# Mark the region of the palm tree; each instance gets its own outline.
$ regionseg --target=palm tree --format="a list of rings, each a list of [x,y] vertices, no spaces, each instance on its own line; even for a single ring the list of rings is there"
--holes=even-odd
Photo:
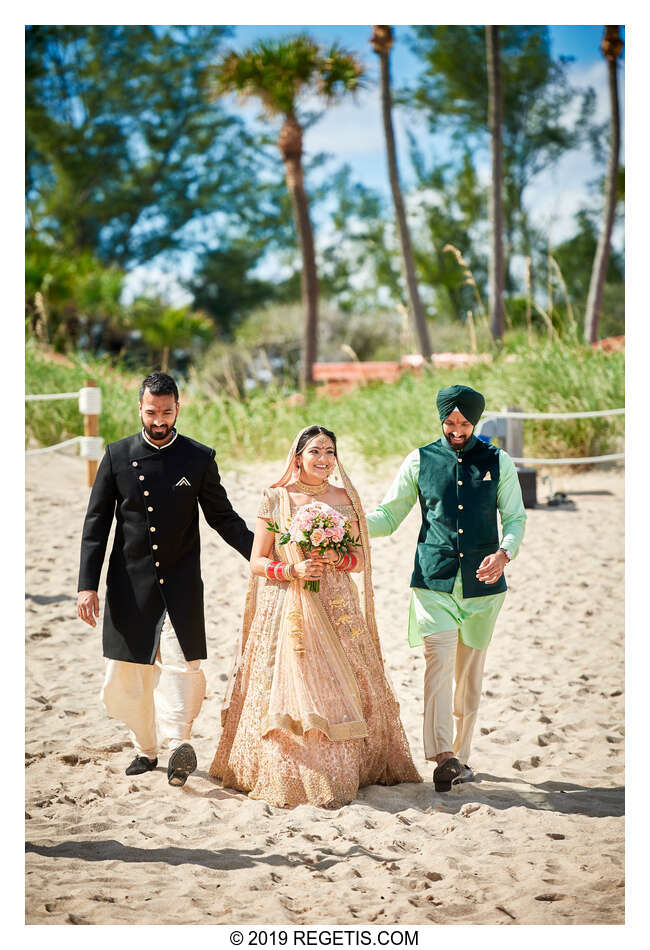
[[[307,94],[316,94],[330,104],[359,87],[363,71],[361,64],[354,56],[336,45],[324,50],[305,34],[274,41],[260,41],[240,54],[233,51],[227,52],[211,71],[214,96],[235,93],[243,100],[252,97],[260,98],[266,118],[281,116],[284,120],[277,141],[285,166],[286,183],[290,193],[302,257],[301,287],[305,318],[303,366],[303,386],[313,384],[313,365],[317,357],[318,311],[318,285],[313,233],[303,172],[303,127],[299,115],[299,100]]]
[[[501,81],[501,69],[498,26],[485,26],[486,42],[488,92],[488,119],[491,147],[491,183],[490,204],[491,244],[489,286],[489,310],[491,318],[491,332],[495,340],[502,340],[504,329],[504,274],[502,189],[503,183],[502,134],[503,96]]]
[[[382,111],[385,136],[389,178],[395,211],[399,238],[401,247],[403,268],[408,296],[422,355],[427,359],[432,355],[432,349],[424,309],[420,298],[415,269],[413,252],[400,183],[392,118],[392,102],[390,72],[390,52],[393,45],[393,33],[391,25],[373,26],[373,33],[370,41],[375,52],[380,58]]]
[[[190,311],[188,307],[175,308],[164,304],[157,298],[137,298],[131,306],[125,320],[125,325],[139,332],[142,339],[153,351],[160,354],[160,367],[163,372],[167,372],[170,364],[170,351],[177,348],[190,349],[201,343],[208,343],[214,336],[214,325],[207,315],[199,311]]]
[[[586,306],[584,335],[587,342],[597,341],[598,323],[605,279],[609,261],[611,240],[618,195],[618,174],[621,130],[618,95],[617,72],[617,60],[624,46],[619,31],[619,26],[606,26],[601,49],[608,62],[611,120],[610,154],[605,184],[605,220],[595,253]]]

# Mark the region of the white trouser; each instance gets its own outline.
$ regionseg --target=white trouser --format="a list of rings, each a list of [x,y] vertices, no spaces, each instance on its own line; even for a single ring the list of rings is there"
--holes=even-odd
[[[122,721],[128,726],[137,755],[156,758],[159,746],[167,744],[172,750],[190,737],[193,722],[200,710],[206,691],[206,678],[200,667],[201,660],[186,661],[168,614],[163,623],[155,664],[151,665],[107,659],[101,698],[109,715]]]
[[[472,736],[476,721],[481,694],[481,687],[487,649],[479,650],[467,646],[460,640],[458,629],[453,629],[424,637],[425,666],[424,683],[424,713],[423,736],[425,756],[429,761],[442,752],[452,751],[462,764],[468,763]],[[452,710],[456,725],[456,734],[452,742]],[[455,686],[452,705],[452,683],[455,678]]]

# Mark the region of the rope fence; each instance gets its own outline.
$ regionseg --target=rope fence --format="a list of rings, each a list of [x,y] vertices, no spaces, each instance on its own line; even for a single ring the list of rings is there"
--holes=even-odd
[[[101,412],[101,391],[93,380],[85,380],[85,386],[78,391],[71,393],[36,394],[25,394],[25,402],[48,401],[67,399],[78,399],[79,411],[84,417],[84,435],[71,438],[55,444],[41,448],[25,450],[25,454],[29,456],[52,452],[76,444],[80,444],[80,456],[86,460],[87,466],[87,483],[89,487],[93,485],[97,470],[99,460],[103,453],[103,440],[99,435],[99,416]]]
[[[486,411],[482,419],[477,426],[476,435],[480,435],[484,429],[494,430],[493,434],[505,435],[507,444],[506,448],[515,463],[526,465],[562,465],[595,464],[625,459],[625,452],[614,453],[598,456],[575,458],[530,458],[515,454],[522,447],[523,437],[523,426],[506,426],[506,431],[499,431],[499,427],[490,426],[490,422],[495,422],[499,420],[515,420],[519,422],[525,419],[535,419],[542,420],[557,419],[564,420],[569,419],[590,418],[621,415],[625,415],[625,408],[588,411],[581,411],[570,413],[555,413],[525,412],[514,409],[498,411]],[[510,441],[516,445],[514,452],[510,451]]]
[[[485,419],[490,418],[533,419],[555,419],[586,418],[602,416],[621,415],[625,414],[625,408],[590,411],[582,411],[571,413],[534,413],[520,412],[515,410],[493,411],[486,411],[484,414]]]
[[[78,436],[53,445],[35,449],[26,450],[26,455],[37,455],[52,452],[65,447],[73,445],[78,443],[81,446],[80,457],[93,460],[99,460],[103,453],[103,439],[100,437],[94,437]]]
[[[535,464],[540,465],[579,464],[586,464],[613,461],[626,458],[624,453],[616,453],[593,457],[567,458],[559,459],[537,458],[520,458],[512,457],[513,462],[522,464],[531,465]]]
[[[625,452],[578,458],[533,458],[521,456],[520,451],[523,441],[523,427],[519,425],[507,425],[507,419],[520,423],[527,419],[547,420],[552,419],[561,420],[625,415],[625,408],[556,413],[525,412],[514,409],[486,411],[476,430],[477,437],[485,430],[505,438],[507,450],[516,464],[527,465],[564,465],[597,464],[625,459]],[[50,446],[26,450],[26,455],[38,455],[58,450],[79,443],[81,457],[87,459],[88,485],[93,485],[98,463],[103,453],[103,440],[99,435],[99,415],[101,411],[101,391],[93,380],[86,380],[86,385],[75,393],[26,394],[24,399],[28,402],[78,398],[80,411],[84,416],[84,436],[78,436]],[[506,420],[505,430],[497,425],[500,420]]]
[[[70,393],[42,394],[25,394],[25,401],[48,401],[75,398],[79,397],[81,390],[76,392]]]

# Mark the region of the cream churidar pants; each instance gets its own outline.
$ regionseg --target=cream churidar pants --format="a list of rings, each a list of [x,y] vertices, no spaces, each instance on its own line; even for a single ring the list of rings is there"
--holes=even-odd
[[[159,647],[154,665],[134,663],[107,659],[104,682],[101,697],[109,716],[119,719],[128,726],[137,756],[156,757],[159,747],[168,744],[170,749],[176,748],[190,737],[193,722],[200,710],[206,691],[206,678],[200,667],[201,660],[186,661],[168,615],[166,615],[161,632]]]
[[[424,685],[424,712],[423,739],[425,756],[429,761],[442,752],[452,751],[462,764],[468,763],[472,735],[476,721],[481,694],[481,686],[487,650],[468,647],[460,639],[458,629],[453,629],[424,637],[425,666]],[[456,735],[452,742],[452,708],[456,726]],[[452,701],[452,682],[454,678],[456,683]]]

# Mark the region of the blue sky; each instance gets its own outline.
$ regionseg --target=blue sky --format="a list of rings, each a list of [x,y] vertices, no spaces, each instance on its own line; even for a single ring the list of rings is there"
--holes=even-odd
[[[592,62],[600,57],[599,47],[602,34],[602,26],[562,26],[550,26],[553,55],[572,55],[578,62]],[[368,63],[375,59],[368,42],[372,27],[365,25],[345,25],[337,26],[328,25],[303,27],[321,43],[329,43],[337,41],[361,53],[365,50]],[[412,78],[420,67],[419,60],[409,51],[407,43],[408,26],[394,26],[396,41],[392,56],[394,70]],[[235,45],[239,48],[243,48],[261,37],[279,37],[303,28],[277,25],[261,26],[246,25],[234,27],[235,33]]]
[[[368,25],[315,26],[248,25],[234,27],[228,46],[241,50],[262,38],[276,38],[304,30],[321,44],[339,43],[360,57],[366,67],[369,84],[357,97],[329,109],[320,121],[306,131],[304,143],[307,155],[328,151],[333,157],[327,167],[328,172],[346,162],[351,166],[354,177],[388,197],[389,193],[378,87],[378,60],[368,42],[372,28]],[[553,168],[538,176],[526,192],[526,202],[534,223],[549,234],[552,243],[559,243],[575,232],[574,217],[577,210],[594,199],[587,188],[603,171],[595,167],[588,146],[568,154]],[[579,89],[591,85],[597,93],[597,116],[601,121],[609,117],[606,64],[600,50],[603,27],[599,25],[550,26],[552,54],[572,57],[573,61],[568,68],[570,82]],[[394,118],[401,177],[406,190],[412,181],[405,124],[415,133],[426,158],[428,150],[443,161],[448,144],[444,137],[433,138],[427,130],[424,118],[395,109]],[[423,66],[409,48],[409,26],[394,26],[395,40],[391,62],[394,87],[413,83]],[[187,300],[185,294],[179,293],[174,276],[152,264],[133,273],[127,285],[133,290],[151,277],[161,290],[161,282],[175,301]],[[231,107],[242,111],[251,124],[256,124],[260,105],[253,101],[242,106],[232,100]],[[322,209],[314,214],[317,237],[327,228],[327,211]],[[487,184],[489,177],[489,157],[486,153],[477,163],[479,174]],[[624,66],[620,71],[620,103],[624,109]],[[614,243],[621,247],[624,234],[619,226],[614,236]],[[267,262],[264,275],[273,278],[274,262]],[[182,262],[179,269],[186,273],[192,268],[189,258]]]
[[[357,103],[347,102],[331,109],[318,124],[308,131],[305,141],[306,151],[335,151],[337,163],[348,162],[361,181],[388,194],[383,135],[377,83],[378,79],[378,60],[369,43],[371,26],[234,26],[234,36],[229,45],[240,51],[261,38],[278,38],[304,29],[321,44],[338,42],[360,57],[365,64],[370,85],[358,98]],[[601,111],[609,109],[606,91],[606,67],[599,47],[602,36],[602,26],[550,26],[552,49],[554,56],[572,56],[575,61],[569,69],[576,85],[593,85],[600,95]],[[395,44],[390,60],[394,87],[413,83],[422,69],[422,63],[411,51],[409,44],[410,26],[394,26]],[[410,183],[410,171],[406,158],[407,144],[403,126],[404,116],[396,109],[394,119],[402,158],[400,170],[406,186]],[[419,135],[424,149],[431,138],[422,119]],[[577,191],[581,189],[580,171],[576,166],[569,175]],[[260,109],[252,103],[244,108],[246,113],[253,122]],[[585,173],[591,164],[589,157],[585,155]],[[436,151],[446,146],[442,140],[436,143]],[[411,113],[408,118],[411,129],[414,121]]]

